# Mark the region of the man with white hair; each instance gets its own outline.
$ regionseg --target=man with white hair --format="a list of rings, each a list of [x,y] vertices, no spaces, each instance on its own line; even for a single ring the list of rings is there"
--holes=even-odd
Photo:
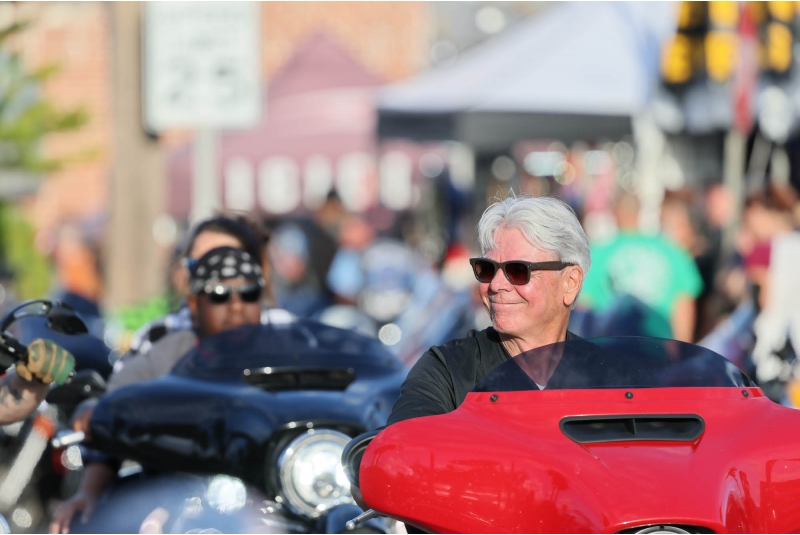
[[[591,263],[588,239],[573,210],[558,198],[521,196],[501,200],[488,207],[478,224],[478,235],[482,257],[470,259],[474,274],[479,282],[480,296],[491,318],[492,326],[482,331],[471,331],[467,337],[430,348],[411,369],[388,421],[389,425],[406,419],[447,413],[456,409],[480,380],[496,367],[511,358],[541,346],[578,338],[567,330],[570,313]],[[528,371],[538,387],[545,388],[556,367],[551,361],[543,361]]]

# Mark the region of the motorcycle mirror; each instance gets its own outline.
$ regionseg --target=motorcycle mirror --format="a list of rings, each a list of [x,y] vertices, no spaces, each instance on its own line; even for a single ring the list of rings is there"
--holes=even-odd
[[[33,316],[44,317],[48,319],[47,327],[56,332],[69,335],[80,334],[85,334],[89,332],[85,322],[75,310],[67,304],[56,300],[30,300],[20,304],[5,315],[0,323],[0,332],[4,332],[16,321],[25,317]]]
[[[53,387],[48,393],[46,397],[46,401],[51,404],[75,405],[87,398],[100,395],[105,392],[106,384],[102,376],[95,370],[80,370],[75,373],[70,382],[63,385]]]
[[[59,301],[53,301],[52,306],[49,310],[46,315],[49,320],[47,327],[54,331],[68,335],[85,334],[89,332],[87,325],[77,312],[70,306]]]

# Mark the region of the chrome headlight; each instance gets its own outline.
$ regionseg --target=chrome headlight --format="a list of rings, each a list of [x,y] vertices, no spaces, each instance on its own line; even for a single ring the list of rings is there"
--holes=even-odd
[[[342,467],[341,458],[344,447],[352,439],[343,433],[332,430],[316,430],[312,429],[296,438],[284,449],[279,458],[278,465],[280,481],[287,503],[295,512],[312,517],[316,517],[339,504],[353,503],[349,483]]]

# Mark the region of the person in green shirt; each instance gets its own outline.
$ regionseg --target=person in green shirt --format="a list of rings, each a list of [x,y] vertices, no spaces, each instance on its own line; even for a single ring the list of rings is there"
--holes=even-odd
[[[608,243],[594,244],[591,249],[593,268],[584,281],[579,303],[597,313],[607,312],[628,295],[636,298],[669,326],[671,338],[691,342],[696,317],[695,300],[702,290],[703,283],[692,257],[677,245],[662,236],[642,234],[638,229],[639,201],[633,194],[623,193],[614,201],[614,214],[619,231],[616,237]],[[656,332],[651,334],[667,337],[667,332]],[[657,324],[659,318],[651,318],[651,325]]]

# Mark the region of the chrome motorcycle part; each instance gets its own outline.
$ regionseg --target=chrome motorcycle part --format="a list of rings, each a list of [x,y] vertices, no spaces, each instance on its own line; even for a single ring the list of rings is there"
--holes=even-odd
[[[48,441],[55,427],[55,423],[50,415],[46,413],[47,409],[44,401],[35,416],[30,431],[24,440],[21,448],[0,486],[0,508],[7,509],[12,507],[18,500],[26,486],[30,481],[35,469],[47,446]]]
[[[324,429],[320,430],[311,429],[291,441],[281,454],[278,460],[279,479],[287,504],[295,513],[314,518],[319,516],[334,507],[343,504],[354,503],[350,491],[350,484],[345,474],[341,461],[342,451],[352,438],[338,431]]]
[[[363,523],[371,519],[381,516],[380,513],[372,509],[371,508],[357,517],[351,520],[346,523],[346,529],[350,531],[354,530],[358,525]]]
[[[61,452],[60,461],[62,466],[68,470],[73,471],[79,470],[83,468],[83,464],[81,452],[78,446],[73,445],[68,447],[63,451]]]
[[[219,512],[225,514],[232,514],[242,509],[246,503],[247,493],[245,485],[240,479],[224,475],[218,475],[211,479],[206,490],[206,499],[211,506]]]
[[[74,431],[70,429],[59,431],[51,440],[51,446],[54,448],[63,448],[82,443],[85,438],[85,433],[82,431]]]
[[[0,535],[4,535],[12,533],[9,525],[5,518],[1,513],[0,516]]]
[[[657,525],[653,526],[649,526],[640,530],[633,532],[637,534],[662,535],[685,534],[689,534],[690,532],[676,526],[664,525]]]

